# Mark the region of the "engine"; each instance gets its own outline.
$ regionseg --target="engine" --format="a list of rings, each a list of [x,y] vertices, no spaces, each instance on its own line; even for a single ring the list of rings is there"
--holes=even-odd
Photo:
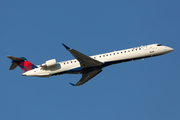
[[[40,67],[45,68],[50,68],[58,66],[57,65],[56,59],[52,59],[47,61],[41,65],[40,66]]]

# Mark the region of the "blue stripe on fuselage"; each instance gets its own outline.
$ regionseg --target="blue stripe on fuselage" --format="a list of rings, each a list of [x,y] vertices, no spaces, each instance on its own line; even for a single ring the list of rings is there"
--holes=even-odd
[[[76,71],[81,71],[82,70],[81,67],[76,67],[78,68],[74,68],[67,71],[68,72],[70,72],[73,71],[71,72]]]

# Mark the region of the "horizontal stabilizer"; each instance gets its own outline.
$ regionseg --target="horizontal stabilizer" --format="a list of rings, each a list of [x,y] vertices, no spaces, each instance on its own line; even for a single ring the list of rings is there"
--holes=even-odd
[[[6,57],[14,61],[22,61],[27,59],[24,58],[20,58],[12,56],[8,56]]]

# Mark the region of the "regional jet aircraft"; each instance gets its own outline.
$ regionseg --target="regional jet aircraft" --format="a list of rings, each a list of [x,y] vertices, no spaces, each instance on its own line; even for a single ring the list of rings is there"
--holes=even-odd
[[[47,61],[41,65],[35,65],[28,61],[26,58],[22,57],[20,58],[12,56],[7,56],[8,58],[12,60],[12,64],[10,68],[10,71],[14,69],[18,66],[25,72],[21,75],[25,76],[47,77],[64,74],[82,74],[82,77],[76,84],[70,83],[71,85],[76,86],[82,85],[94,77],[101,72],[103,68],[114,64],[126,62],[141,59],[157,56],[161,55],[166,54],[174,50],[173,48],[159,44],[154,44],[143,46],[131,48],[130,49],[120,50],[112,52],[101,54],[91,56],[87,56],[81,53],[76,50],[69,47],[64,44],[63,45],[75,58],[76,59],[61,62],[57,62],[55,61],[57,60],[53,59]]]

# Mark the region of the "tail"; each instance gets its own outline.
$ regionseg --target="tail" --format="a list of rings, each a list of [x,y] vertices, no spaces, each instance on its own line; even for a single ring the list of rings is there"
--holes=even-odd
[[[12,56],[8,56],[6,57],[12,60],[12,62],[11,66],[9,70],[13,70],[14,69],[18,66],[25,72],[31,70],[35,68],[37,68],[37,66],[36,66],[27,60],[26,58],[22,57],[20,58]]]

